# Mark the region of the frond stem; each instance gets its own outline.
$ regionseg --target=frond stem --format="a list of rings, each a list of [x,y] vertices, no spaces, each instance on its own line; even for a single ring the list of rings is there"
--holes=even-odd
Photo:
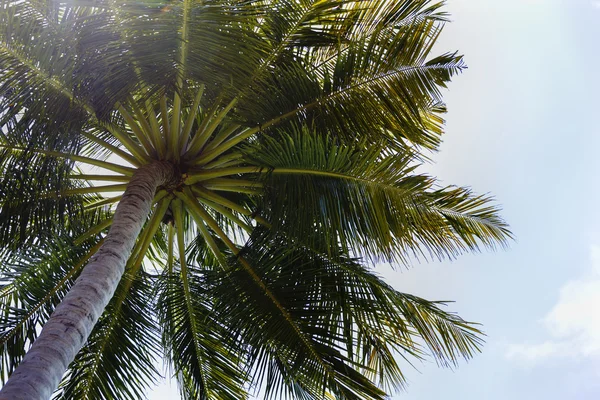
[[[205,86],[203,83],[198,90],[191,108],[190,109],[185,123],[182,132],[181,138],[179,143],[177,147],[179,153],[185,152],[188,144],[189,138],[194,121],[198,113],[201,99],[204,92]]]
[[[128,111],[121,105],[119,105],[118,110],[121,115],[127,123],[136,137],[143,147],[148,155],[154,156],[156,152],[146,134],[140,125]]]
[[[92,158],[56,151],[22,147],[3,144],[0,144],[0,148],[4,148],[17,151],[28,151],[49,156],[67,159],[107,169],[128,176],[132,176],[136,169],[123,166],[105,161],[99,160]]]
[[[237,102],[237,98],[235,98],[213,118],[209,120],[211,121],[205,126],[203,130],[197,132],[190,144],[190,147],[186,153],[187,158],[194,158],[202,149],[214,131],[227,115],[228,112],[234,107]],[[213,115],[209,114],[207,117],[207,121]]]
[[[76,174],[68,176],[71,179],[79,180],[100,181],[123,182],[129,182],[130,177],[119,175],[105,175],[83,174]]]
[[[100,207],[109,204],[113,204],[121,200],[122,195],[121,195],[113,197],[109,198],[108,198],[89,204],[84,207],[86,209],[91,209]]]
[[[222,214],[250,234],[253,230],[252,227],[247,224],[233,214],[230,210],[225,207],[221,205],[201,197],[199,197],[198,200],[209,207]]]
[[[182,192],[175,192],[175,194],[186,206],[191,211],[190,213],[195,222],[197,227],[211,250],[211,251],[222,267],[223,269],[227,268],[227,263],[222,253],[218,247],[212,236],[208,230],[205,222],[198,213],[194,212],[193,207],[194,207],[194,203],[190,201],[188,197],[184,196]]]
[[[125,191],[127,184],[114,184],[116,185],[94,186],[79,188],[69,189],[58,193],[59,196],[66,196],[80,194],[96,193],[111,192],[118,192]],[[46,195],[53,197],[57,195],[56,193],[47,193]]]
[[[81,235],[74,240],[74,245],[80,245],[88,239],[103,231],[103,230],[107,228],[111,225],[113,221],[111,217],[97,224]]]
[[[86,137],[89,140],[99,145],[112,153],[117,155],[126,161],[132,164],[137,167],[141,166],[143,164],[137,158],[126,152],[116,146],[112,145],[105,141],[99,138],[94,135],[87,132],[82,132],[82,136]]]
[[[175,221],[177,242],[178,246],[181,271],[181,276],[183,287],[187,311],[187,313],[192,331],[194,345],[196,356],[200,364],[203,365],[204,361],[200,345],[198,341],[197,321],[196,321],[194,309],[191,298],[191,293],[188,278],[188,271],[186,261],[184,231],[184,221],[183,216],[182,203],[180,199],[176,199],[173,203],[173,212]],[[206,379],[202,370],[200,378],[204,387],[208,389]]]

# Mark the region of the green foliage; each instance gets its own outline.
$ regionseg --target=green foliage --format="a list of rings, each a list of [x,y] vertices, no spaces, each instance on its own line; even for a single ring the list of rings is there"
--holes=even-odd
[[[432,357],[442,366],[454,366],[460,358],[469,359],[481,348],[483,335],[477,326],[446,310],[446,304],[414,297],[388,286],[369,265],[382,261],[408,265],[416,259],[451,259],[465,252],[506,245],[512,236],[491,197],[473,194],[469,188],[441,185],[433,178],[417,171],[439,146],[444,128],[442,90],[465,66],[458,52],[432,56],[432,49],[447,19],[442,2],[426,0],[262,0],[232,1],[0,0],[0,377],[10,375],[53,310],[105,236],[122,191],[138,167],[160,159],[172,163],[182,177],[157,190],[154,209],[128,261],[125,276],[83,349],[71,364],[55,397],[65,399],[139,399],[158,376],[153,360],[162,352],[186,399],[243,399],[263,388],[270,398],[327,399],[381,399],[406,385],[405,364]]]
[[[362,141],[351,144],[326,136],[315,136],[307,127],[290,132],[264,137],[247,148],[247,158],[258,166],[268,166],[272,171],[266,178],[266,194],[261,208],[275,230],[283,231],[286,235],[299,238],[313,246],[322,246],[324,242],[331,249],[339,244],[345,252],[355,252],[375,260],[380,258],[408,263],[411,256],[430,258],[454,257],[466,250],[478,250],[480,242],[493,249],[497,242],[503,245],[510,236],[507,226],[498,216],[498,208],[490,204],[490,197],[472,195],[469,189],[453,187],[440,188],[435,179],[414,172],[418,166],[412,153],[395,153],[382,144],[368,144]]]
[[[87,186],[69,179],[74,167],[72,161],[57,158],[41,153],[31,146],[25,147],[17,147],[0,143],[0,244],[5,248],[16,249],[35,244],[47,244],[43,239],[53,234],[75,237],[85,232],[85,228],[93,225],[108,216],[107,209],[86,209],[84,205],[100,200],[99,196],[91,194],[75,194],[67,196],[63,195],[71,190]],[[66,148],[65,152],[77,152],[77,148]]]
[[[442,311],[439,304],[401,293],[393,289],[355,260],[343,255],[341,251],[334,255],[325,254],[265,230],[258,229],[240,253],[252,268],[252,274],[235,259],[225,275],[217,270],[207,272],[206,282],[215,285],[210,294],[217,302],[215,309],[219,319],[232,327],[232,333],[248,343],[257,381],[265,380],[267,395],[278,398],[285,394],[298,398],[313,398],[326,391],[336,398],[383,399],[385,394],[366,377],[378,377],[382,387],[397,388],[405,385],[405,379],[393,354],[421,357],[426,353],[418,341],[422,339],[441,364],[454,363],[459,355],[469,358],[481,343],[478,330],[455,315]]]
[[[241,368],[242,362],[240,348],[241,343],[223,326],[223,322],[216,317],[214,312],[215,300],[208,292],[202,270],[190,268],[190,291],[186,294],[179,270],[172,275],[164,274],[160,279],[158,306],[163,333],[163,344],[174,371],[182,383],[182,394],[185,399],[223,398],[247,398],[244,388],[246,374]]]

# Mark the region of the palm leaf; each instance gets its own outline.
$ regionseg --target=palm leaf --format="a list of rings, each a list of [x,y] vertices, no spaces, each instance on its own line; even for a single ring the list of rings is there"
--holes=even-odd
[[[86,231],[81,228],[92,226],[102,220],[106,219],[108,210],[104,208],[85,209],[85,205],[99,200],[98,196],[85,194],[87,184],[69,179],[74,163],[70,160],[51,156],[57,152],[9,146],[5,146],[0,142],[0,164],[2,171],[0,178],[0,243],[5,247],[15,248],[30,245],[35,242],[40,243],[40,239],[53,234],[58,235],[69,234],[76,237]],[[77,151],[68,148],[67,151]],[[98,191],[94,188],[92,194]]]
[[[492,205],[490,197],[473,195],[469,190],[461,188],[437,188],[435,180],[425,175],[413,174],[416,167],[412,155],[395,155],[381,145],[366,148],[365,144],[345,145],[332,138],[312,135],[305,129],[275,137],[266,137],[247,149],[249,161],[258,165],[269,165],[271,172],[266,181],[266,192],[261,212],[275,230],[316,243],[324,241],[333,249],[339,243],[346,252],[355,252],[375,260],[381,258],[408,263],[410,257],[441,258],[448,257],[452,258],[466,250],[479,250],[479,243],[492,248],[498,243],[503,244],[511,237],[506,225],[498,215],[498,208]],[[300,209],[304,211],[300,214],[294,211]]]
[[[166,274],[161,278],[160,295],[158,304],[163,332],[163,345],[173,367],[185,399],[226,398],[246,398],[244,387],[246,377],[241,367],[241,350],[237,341],[222,325],[221,321],[217,320],[214,311],[214,303],[202,281],[202,270],[194,270],[194,279],[190,279],[190,291],[187,295],[182,281],[180,271],[174,270],[175,274],[170,275]]]
[[[429,353],[442,365],[454,364],[459,357],[471,358],[481,345],[481,333],[476,326],[440,308],[445,303],[433,302],[399,292],[383,282],[378,276],[341,252],[332,255],[331,248],[314,249],[295,239],[291,240],[268,230],[257,230],[244,251],[255,252],[259,259],[255,264],[265,266],[263,273],[270,289],[281,296],[281,300],[290,310],[290,314],[300,321],[299,325],[312,339],[341,350],[348,359],[342,360],[350,367],[356,368],[388,390],[397,389],[405,384],[404,375],[395,357],[422,359]]]

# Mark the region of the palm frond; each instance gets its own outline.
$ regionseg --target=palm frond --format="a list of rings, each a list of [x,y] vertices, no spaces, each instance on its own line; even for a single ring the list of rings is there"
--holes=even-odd
[[[376,275],[340,251],[332,255],[331,248],[314,249],[295,239],[290,239],[266,230],[258,229],[253,235],[241,254],[254,265],[268,287],[278,298],[297,322],[298,326],[323,354],[324,360],[331,361],[337,378],[346,386],[354,368],[387,390],[399,389],[405,384],[404,374],[396,359],[401,356],[410,362],[410,358],[418,360],[430,354],[442,365],[455,364],[458,357],[471,358],[482,344],[481,333],[475,325],[441,309],[443,303],[427,301],[395,290],[385,283]],[[302,347],[301,343],[289,339],[277,345],[277,351],[285,353],[284,346]],[[274,380],[267,385],[276,388],[277,377],[264,369],[256,372],[258,376],[268,376]],[[256,327],[255,335],[268,335],[272,332],[267,326]],[[295,369],[279,371],[282,376],[294,376]],[[259,357],[256,361],[263,369],[268,363]],[[329,381],[327,389],[335,392],[335,386]],[[339,359],[330,358],[334,354],[338,354]],[[287,384],[302,384],[291,380]],[[348,393],[337,393],[344,398]],[[360,389],[349,387],[350,392]],[[240,334],[243,339],[248,331]],[[256,339],[250,335],[250,342]],[[302,371],[299,365],[293,366]]]
[[[384,393],[355,369],[353,364],[333,341],[326,329],[320,329],[316,320],[310,320],[310,316],[322,317],[326,315],[325,309],[312,302],[310,310],[299,304],[312,299],[302,299],[300,295],[294,297],[295,291],[284,281],[277,281],[275,275],[269,276],[264,268],[272,265],[265,260],[253,258],[248,252],[242,251],[239,260],[224,273],[220,271],[207,271],[207,281],[215,285],[211,291],[211,296],[218,300],[215,309],[222,321],[233,329],[230,334],[238,337],[250,347],[250,360],[255,369],[254,374],[257,385],[263,377],[266,382],[267,395],[279,398],[289,395],[299,398],[319,398],[324,391],[331,391],[341,398],[364,398],[383,399]]]
[[[252,100],[239,105],[238,110],[247,120],[263,129],[288,121],[313,121],[316,127],[325,128],[349,140],[355,132],[369,131],[372,139],[386,138],[398,148],[406,147],[406,141],[434,150],[440,142],[442,106],[440,92],[453,75],[463,68],[462,58],[454,53],[427,59],[432,46],[441,30],[440,19],[433,9],[422,9],[408,2],[400,2],[404,5],[384,11],[384,4],[366,10],[375,10],[382,15],[360,16],[353,27],[359,27],[363,35],[356,37],[352,35],[332,50],[326,61],[321,61],[309,52],[304,58],[289,55],[260,82],[255,82],[254,90],[266,95],[257,99],[254,93]],[[417,22],[402,25],[404,19]]]
[[[161,323],[163,327],[163,344],[167,358],[172,365],[185,399],[231,398],[238,399],[247,397],[244,387],[246,380],[246,374],[243,370],[243,350],[235,336],[231,335],[216,317],[214,310],[214,301],[210,296],[202,277],[203,271],[191,265],[187,268],[192,272],[189,283],[190,292],[186,295],[179,268],[174,269],[172,274],[165,273],[161,278],[158,306]]]
[[[479,242],[492,249],[497,244],[504,245],[511,235],[488,196],[474,196],[469,190],[461,188],[438,188],[434,179],[413,173],[416,166],[412,155],[392,154],[384,145],[346,144],[329,137],[316,136],[305,129],[277,137],[266,137],[247,149],[249,162],[272,169],[267,179],[262,214],[275,228],[295,237],[304,238],[316,243],[323,240],[333,248],[340,244],[346,252],[355,252],[375,260],[380,257],[407,263],[411,256],[430,258],[454,257],[466,250],[479,250]]]
[[[70,176],[73,166],[73,161],[48,156],[33,149],[16,149],[0,145],[0,163],[2,170],[0,177],[0,242],[3,247],[17,248],[36,243],[40,245],[40,239],[52,234],[59,235],[69,233],[75,237],[83,233],[82,227],[91,226],[107,218],[108,210],[104,208],[86,209],[85,205],[98,200],[98,196],[83,194],[86,183],[71,181]]]

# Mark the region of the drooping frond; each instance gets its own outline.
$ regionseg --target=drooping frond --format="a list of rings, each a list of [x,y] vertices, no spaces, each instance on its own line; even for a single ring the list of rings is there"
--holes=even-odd
[[[371,257],[407,262],[410,256],[433,258],[454,257],[466,250],[477,250],[480,243],[493,249],[497,242],[503,244],[511,237],[506,225],[498,215],[498,209],[490,203],[490,197],[473,195],[469,190],[461,188],[438,188],[433,178],[414,174],[416,165],[410,154],[406,155],[390,153],[385,146],[370,146],[366,149],[363,143],[349,144],[327,137],[316,136],[305,130],[277,136],[266,137],[249,148],[247,152],[250,163],[269,167],[265,185],[266,192],[262,213],[275,229],[316,244],[323,241],[334,248],[338,243],[347,251]]]
[[[0,262],[0,345],[3,380],[10,373],[114,222],[113,211],[137,171],[153,163],[169,164],[175,176],[154,191],[153,212],[138,238],[118,288],[87,342],[69,368],[55,397],[65,399],[140,398],[158,374],[153,362],[161,347],[186,399],[238,399],[264,388],[269,398],[335,399],[382,399],[405,385],[404,364],[431,356],[442,366],[451,365],[478,352],[482,334],[476,326],[445,310],[445,304],[421,299],[390,287],[364,264],[384,260],[408,264],[413,258],[450,259],[464,252],[505,245],[511,235],[491,197],[475,195],[465,187],[441,187],[434,178],[417,172],[418,164],[438,148],[444,128],[442,89],[465,66],[459,53],[432,54],[447,17],[439,0],[246,0],[149,0],[129,2],[112,0],[0,0]]]
[[[224,328],[214,312],[214,301],[202,283],[202,270],[196,270],[191,264],[187,269],[195,272],[190,274],[189,291],[186,291],[181,276],[181,270],[174,269],[172,275],[166,274],[161,278],[160,295],[158,306],[161,323],[164,328],[163,341],[169,359],[173,366],[173,371],[179,382],[184,398],[191,399],[233,398],[238,399],[247,397],[244,387],[246,376],[242,369],[243,351],[238,340]]]
[[[253,237],[227,271],[211,270],[206,272],[206,284],[214,285],[211,296],[217,300],[214,312],[231,325],[232,333],[249,346],[257,385],[262,382],[271,398],[320,398],[322,392],[329,392],[337,398],[384,398],[373,382],[392,390],[403,385],[405,381],[395,356],[423,358],[428,352],[442,363],[453,362],[459,355],[469,359],[480,346],[479,332],[473,325],[439,308],[439,304],[395,291],[355,261],[340,254],[333,255],[313,250],[297,242],[260,229]]]
[[[84,233],[82,227],[91,226],[107,218],[107,210],[103,208],[85,208],[86,204],[98,201],[97,189],[87,190],[84,182],[69,180],[73,165],[71,160],[53,156],[55,151],[40,151],[29,148],[17,148],[0,144],[0,166],[3,170],[0,174],[0,242],[3,247],[16,248],[34,244],[45,245],[44,238],[53,235],[69,234],[74,238]]]
[[[263,248],[271,254],[279,254],[291,257],[289,264],[282,262],[281,268],[297,269],[297,265],[306,265],[313,264],[314,272],[307,274],[307,279],[312,280],[316,287],[325,288],[330,287],[339,292],[334,297],[341,302],[335,306],[331,306],[332,310],[350,308],[340,312],[338,329],[344,329],[345,335],[349,332],[357,333],[358,337],[352,340],[345,339],[354,346],[347,345],[346,351],[351,355],[360,356],[360,349],[364,350],[359,362],[375,363],[376,359],[400,350],[407,360],[411,357],[419,359],[431,354],[442,365],[455,364],[459,356],[469,360],[479,349],[482,342],[477,324],[469,323],[452,313],[445,312],[440,308],[445,302],[428,301],[396,290],[386,283],[372,270],[360,264],[360,260],[350,258],[339,248],[332,248],[323,243],[314,247],[301,238],[291,238],[262,227],[256,231],[248,244],[249,247]],[[403,377],[393,362],[389,365],[381,365],[375,371],[385,368],[390,370],[371,375],[384,381],[395,373],[399,373],[395,381],[390,379],[388,383],[391,387],[403,382]],[[359,303],[367,309],[362,310],[343,300],[344,296],[366,296]],[[372,354],[374,343],[378,343],[377,354]]]

